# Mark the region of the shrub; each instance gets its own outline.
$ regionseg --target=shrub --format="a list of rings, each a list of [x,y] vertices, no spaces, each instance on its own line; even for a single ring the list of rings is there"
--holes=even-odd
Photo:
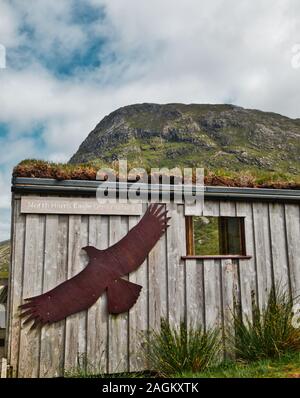
[[[180,324],[179,328],[171,327],[166,320],[161,320],[161,331],[151,331],[149,337],[143,346],[144,351],[149,364],[150,369],[155,371],[161,376],[166,376],[174,374],[180,375],[186,372],[198,372],[204,370],[209,366],[216,363],[221,349],[221,345],[220,334],[218,330],[212,330],[205,332],[200,328],[187,328],[184,323]]]
[[[261,311],[257,305],[253,311],[253,320],[243,319],[241,315],[234,315],[234,327],[230,330],[234,331],[228,335],[229,344],[232,348],[238,360],[249,361],[259,360],[269,358],[279,358],[285,354],[300,351],[300,329],[296,328],[292,325],[293,311],[293,301],[287,294],[283,292],[277,287],[270,290],[266,307]]]

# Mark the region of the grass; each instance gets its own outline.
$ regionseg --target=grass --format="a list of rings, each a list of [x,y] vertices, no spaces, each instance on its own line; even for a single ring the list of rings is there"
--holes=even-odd
[[[278,359],[266,359],[250,363],[234,362],[226,362],[218,366],[202,372],[194,373],[185,372],[182,376],[174,375],[174,377],[197,378],[300,378],[300,352],[297,353],[287,354]]]
[[[287,354],[278,359],[266,359],[250,363],[246,363],[229,361],[223,363],[217,366],[211,367],[200,372],[182,371],[181,372],[172,374],[171,377],[178,378],[300,378],[300,352],[297,353]],[[72,371],[66,372],[65,377],[70,378],[141,378],[158,377],[150,373],[125,373],[116,375],[90,374],[79,368]]]
[[[288,189],[300,189],[300,176],[295,174],[263,171],[258,169],[253,169],[238,171],[234,171],[224,168],[220,169],[205,169],[205,185],[214,186],[248,187]],[[18,177],[45,178],[53,178],[59,180],[73,179],[82,180],[95,180],[97,171],[103,167],[113,167],[117,172],[117,162],[105,163],[101,161],[94,161],[84,164],[72,164],[56,163],[33,159],[28,159],[19,163],[13,170],[13,176]],[[143,163],[128,162],[128,171],[135,167],[144,167]],[[153,164],[153,167],[161,167],[169,165],[161,165]],[[151,171],[147,165],[145,168],[148,173]],[[191,167],[191,165],[184,165],[187,167]]]
[[[266,359],[279,358],[288,353],[300,352],[300,329],[294,327],[292,323],[293,315],[293,301],[289,296],[278,287],[270,290],[267,304],[265,309],[261,311],[257,306],[254,307],[253,314],[253,320],[244,319],[241,314],[234,315],[234,327],[230,329],[234,332],[229,332],[227,337],[230,345],[237,359],[247,362]]]
[[[207,331],[205,332],[200,328],[195,329],[191,327],[187,329],[184,323],[181,323],[178,329],[171,327],[166,320],[161,320],[161,331],[153,331],[146,340],[143,347],[150,369],[156,372],[161,376],[168,376],[175,373],[180,375],[187,371],[194,372],[198,372],[206,369],[210,366],[216,364],[220,356],[221,344],[219,330]]]
[[[110,374],[106,374],[98,372],[95,373],[86,371],[80,368],[75,368],[73,369],[65,372],[64,374],[64,378],[95,378],[116,379],[123,378],[154,378],[156,377],[153,373],[149,372],[135,372]]]
[[[288,371],[300,377],[300,328],[296,328],[292,321],[294,316],[293,305],[297,303],[297,299],[292,300],[289,295],[276,285],[269,293],[268,300],[265,308],[261,310],[254,303],[251,321],[242,315],[238,308],[233,317],[233,324],[225,331],[226,345],[229,357],[236,360],[217,364],[220,352],[219,332],[217,329],[204,333],[201,328],[197,329],[190,328],[187,330],[183,322],[178,330],[169,326],[166,320],[162,320],[161,331],[153,331],[146,347],[148,350],[146,356],[152,369],[162,376],[198,377],[277,377],[276,375],[284,374]]]
[[[1,279],[5,279],[8,278],[9,269],[10,255],[10,241],[2,241],[4,242],[0,242],[0,277]]]

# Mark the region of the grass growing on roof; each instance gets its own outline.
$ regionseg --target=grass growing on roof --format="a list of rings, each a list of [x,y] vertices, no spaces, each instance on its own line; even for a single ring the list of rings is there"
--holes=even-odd
[[[247,187],[290,189],[300,189],[300,176],[287,173],[271,172],[254,169],[239,171],[234,171],[227,169],[205,169],[205,185],[216,186]],[[106,163],[100,160],[90,162],[83,164],[74,164],[56,163],[33,159],[28,159],[19,163],[13,170],[13,176],[18,177],[45,178],[51,178],[59,180],[75,179],[76,180],[95,180],[97,171],[103,167],[111,167],[117,171],[117,162],[110,163]],[[137,161],[128,162],[128,171],[135,167],[144,167],[149,174],[150,168]],[[158,167],[158,164],[153,164],[153,167]],[[176,164],[176,158],[173,163]],[[162,168],[164,165],[160,165]]]

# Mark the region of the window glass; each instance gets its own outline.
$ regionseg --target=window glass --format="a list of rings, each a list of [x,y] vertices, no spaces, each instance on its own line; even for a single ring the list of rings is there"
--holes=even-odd
[[[187,223],[187,242],[188,254],[193,255],[245,255],[244,228],[244,218],[240,217],[217,217],[195,216],[189,219]]]

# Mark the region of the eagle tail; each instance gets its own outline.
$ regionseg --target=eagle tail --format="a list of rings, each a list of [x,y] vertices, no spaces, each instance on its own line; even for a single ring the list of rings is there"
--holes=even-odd
[[[122,313],[127,311],[134,305],[138,298],[141,290],[142,286],[135,284],[123,279],[119,278],[114,280],[107,288],[108,310],[109,314],[117,314]]]

